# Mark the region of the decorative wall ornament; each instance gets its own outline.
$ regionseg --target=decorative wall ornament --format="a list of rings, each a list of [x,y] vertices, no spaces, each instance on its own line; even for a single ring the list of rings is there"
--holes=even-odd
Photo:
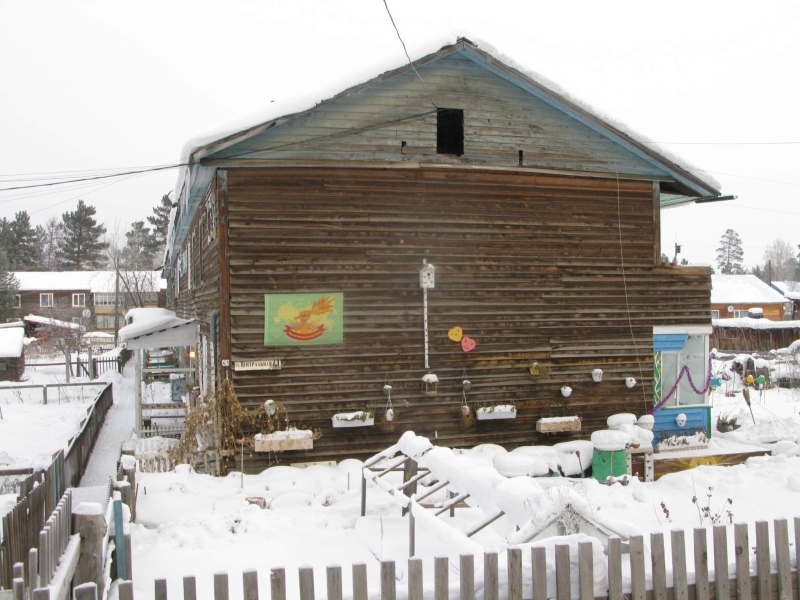
[[[422,384],[422,393],[425,394],[430,395],[438,393],[438,377],[433,373],[428,373],[421,378]]]
[[[447,335],[450,340],[456,342],[460,342],[463,336],[463,331],[461,327],[457,326],[449,330]]]
[[[501,405],[497,405],[481,407],[476,410],[476,416],[478,421],[485,420],[510,419],[516,418],[517,410],[515,405],[511,404],[505,404]]]
[[[298,293],[294,294],[265,294],[265,319],[264,346],[295,345],[339,344],[343,342],[343,293]]]
[[[601,382],[602,380],[603,375],[603,371],[600,369],[594,369],[591,373],[592,378],[594,382]]]
[[[428,264],[426,259],[423,259],[423,266],[419,273],[420,282],[420,286],[423,290],[423,314],[424,336],[424,356],[425,362],[424,366],[426,369],[430,368],[429,363],[428,321],[428,289],[433,289],[435,284],[435,269],[432,264]]]
[[[529,370],[531,375],[538,378],[543,378],[549,376],[549,367],[538,362],[531,362],[529,365]]]
[[[461,346],[463,351],[468,352],[472,351],[476,346],[476,341],[469,337],[465,336],[461,338]]]
[[[560,391],[563,397],[568,397],[570,396],[572,392],[572,388],[568,386],[563,386]]]
[[[633,377],[626,377],[625,382],[625,383],[628,388],[633,388],[636,384],[637,383],[635,378]]]

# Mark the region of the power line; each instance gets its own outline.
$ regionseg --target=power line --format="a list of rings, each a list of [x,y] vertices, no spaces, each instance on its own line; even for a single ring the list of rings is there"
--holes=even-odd
[[[681,145],[729,145],[733,146],[762,145],[800,145],[800,142],[790,141],[762,142],[665,142],[647,141],[641,143],[648,144]]]
[[[411,67],[424,86],[426,91],[428,94],[432,105],[438,108],[434,101],[431,93],[424,81],[416,69],[410,57],[405,44],[395,23],[388,6],[387,0],[383,0],[384,5],[388,15],[404,50],[406,56]]]
[[[159,171],[172,169],[187,166],[192,163],[178,163],[178,164],[155,167],[112,174],[101,175],[90,177],[78,178],[69,180],[29,185],[0,188],[0,192],[23,189],[46,187],[86,181],[91,181],[95,180],[106,179]]]

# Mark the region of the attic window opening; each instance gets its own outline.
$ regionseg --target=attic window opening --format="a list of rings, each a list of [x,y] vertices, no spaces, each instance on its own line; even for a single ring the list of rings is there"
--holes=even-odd
[[[437,154],[449,154],[458,156],[462,156],[464,152],[464,122],[462,109],[457,109],[439,108],[437,111]]]

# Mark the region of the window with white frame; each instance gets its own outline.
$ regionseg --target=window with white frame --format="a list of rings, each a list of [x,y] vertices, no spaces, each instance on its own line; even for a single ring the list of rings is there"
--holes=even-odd
[[[72,293],[72,307],[85,307],[86,303],[86,297],[85,293]]]
[[[114,315],[96,315],[96,327],[101,330],[105,329],[114,330],[114,322],[115,320]],[[120,324],[124,325],[124,319],[120,318]]]
[[[720,317],[720,311],[718,310],[712,310],[711,313],[711,318],[714,319],[719,319]]]
[[[115,293],[94,293],[94,306],[114,306],[115,302]]]
[[[21,308],[21,295],[16,293],[13,297],[13,308]]]
[[[734,310],[734,312],[733,316],[738,319],[748,317],[748,310]]]
[[[53,293],[40,293],[40,307],[45,308],[50,308],[54,306],[53,297]]]

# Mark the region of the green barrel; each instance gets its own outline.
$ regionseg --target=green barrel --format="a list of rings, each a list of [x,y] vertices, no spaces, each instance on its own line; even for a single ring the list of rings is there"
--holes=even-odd
[[[600,451],[595,449],[592,462],[592,471],[593,477],[599,481],[605,481],[610,476],[621,476],[626,474],[627,470],[627,463],[625,451]]]

